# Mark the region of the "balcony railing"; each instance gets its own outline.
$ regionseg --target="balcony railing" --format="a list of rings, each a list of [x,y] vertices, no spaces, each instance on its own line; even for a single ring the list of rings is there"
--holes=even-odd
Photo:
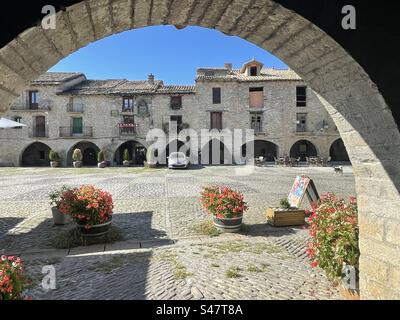
[[[81,103],[68,103],[67,106],[67,112],[72,113],[83,113],[84,107],[85,106]]]
[[[119,123],[118,125],[119,135],[122,136],[133,136],[137,134],[138,125],[137,124],[129,123]]]
[[[60,127],[59,130],[59,136],[65,138],[80,138],[84,137],[88,138],[93,137],[93,127],[89,126],[85,126],[81,128],[82,130],[76,129],[78,128],[68,127]]]
[[[52,101],[48,100],[42,100],[38,103],[25,103],[27,104],[18,103],[11,106],[11,110],[18,111],[29,111],[33,112],[44,111],[51,111]]]
[[[256,134],[263,133],[262,128],[262,124],[260,123],[252,123],[251,125],[251,129],[254,130],[255,135]]]
[[[297,125],[296,128],[296,132],[301,133],[307,132],[306,127],[301,125]]]
[[[49,137],[48,132],[46,127],[46,129],[33,127],[32,131],[29,132],[29,137],[32,138],[47,138]]]

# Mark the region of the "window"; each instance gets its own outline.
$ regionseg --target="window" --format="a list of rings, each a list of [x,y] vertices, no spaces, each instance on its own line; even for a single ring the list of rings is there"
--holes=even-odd
[[[134,116],[123,116],[123,123],[126,124],[134,124]]]
[[[181,109],[182,107],[182,96],[171,96],[171,101],[170,103],[171,109],[176,110]]]
[[[148,115],[148,106],[146,102],[147,101],[141,100],[138,104],[138,113],[139,115],[144,116]]]
[[[222,112],[211,112],[210,115],[211,120],[211,124],[210,129],[213,129],[222,130]]]
[[[29,91],[29,109],[38,109],[38,91]]]
[[[83,119],[80,117],[76,117],[72,118],[72,134],[83,134]]]
[[[256,66],[252,66],[251,68],[250,66],[250,76],[257,76],[258,74],[258,68]]]
[[[45,117],[43,116],[36,116],[34,120],[35,125],[34,128],[34,137],[44,137],[46,136],[46,132]]]
[[[249,88],[249,107],[252,108],[263,108],[264,106],[264,91],[263,93],[264,88],[262,87],[252,87],[254,88]]]
[[[39,152],[39,159],[41,160],[45,160],[45,151],[41,150]]]
[[[212,91],[213,104],[220,104],[221,102],[221,88],[213,88]]]
[[[308,114],[300,113],[298,115],[297,113],[297,118],[296,125],[297,123],[296,130],[298,132],[306,132],[306,127],[307,121],[306,123],[307,115]]]
[[[260,115],[252,115],[251,118],[251,129],[254,130],[255,133],[259,133],[262,132],[262,116]]]
[[[123,110],[121,111],[126,112],[133,112],[134,110],[134,102],[133,98],[123,98]]]
[[[307,87],[303,86],[296,88],[296,106],[299,107],[306,107],[307,105]]]

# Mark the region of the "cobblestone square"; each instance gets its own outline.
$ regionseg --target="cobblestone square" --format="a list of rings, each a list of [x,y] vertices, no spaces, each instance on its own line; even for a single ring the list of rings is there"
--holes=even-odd
[[[345,197],[355,194],[354,178],[351,167],[344,167],[344,176],[335,174],[332,168],[316,168],[308,167],[286,168],[269,167],[255,168],[249,176],[238,176],[235,166],[218,166],[175,171],[164,169],[149,170],[141,168],[73,169],[23,168],[0,168],[0,253],[11,254],[20,254],[27,263],[27,271],[36,282],[29,294],[35,299],[339,299],[338,291],[326,278],[321,270],[310,268],[304,251],[308,231],[304,228],[273,228],[266,225],[264,212],[269,207],[278,205],[280,199],[287,196],[296,175],[305,174],[313,179],[320,194],[330,191]],[[125,235],[125,241],[107,245],[83,247],[66,250],[55,250],[51,245],[51,239],[65,228],[53,226],[48,196],[48,192],[64,184],[72,186],[83,184],[93,184],[112,192],[115,202],[113,224],[119,227]],[[208,218],[199,203],[199,193],[202,187],[210,184],[227,185],[243,192],[250,208],[245,215],[243,231],[234,235],[222,235],[214,238],[198,235],[192,226]],[[40,285],[41,267],[48,264],[54,265],[57,272],[57,289],[49,292],[44,292]],[[238,273],[237,277],[230,278],[225,275],[230,268],[234,268]],[[303,206],[309,207],[306,199]]]

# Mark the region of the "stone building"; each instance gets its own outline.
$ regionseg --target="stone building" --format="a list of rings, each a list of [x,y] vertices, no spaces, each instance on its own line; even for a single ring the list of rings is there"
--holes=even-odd
[[[147,137],[149,130],[154,129],[167,133],[165,140],[158,140],[159,148],[166,157],[172,149],[186,144],[192,155],[205,154],[204,150],[215,150],[215,145],[208,143],[224,129],[254,129],[254,155],[263,157],[270,161],[279,156],[289,156],[303,160],[310,156],[330,157],[335,161],[348,161],[348,156],[336,127],[318,97],[294,71],[265,68],[261,62],[253,60],[234,70],[229,62],[220,68],[198,68],[194,85],[166,85],[151,74],[145,81],[113,80],[88,80],[82,73],[46,73],[33,82],[28,90],[19,97],[5,116],[13,120],[23,123],[28,127],[0,131],[0,164],[20,166],[49,166],[48,152],[52,149],[60,153],[63,165],[72,165],[72,151],[76,148],[82,149],[84,166],[96,165],[96,155],[99,150],[104,150],[108,161],[114,165],[121,165],[123,150],[128,149],[133,165],[142,165],[145,159],[146,149],[155,141]],[[235,163],[231,153],[231,149],[224,140],[218,143],[221,151],[219,163]],[[172,130],[176,124],[178,131],[196,133],[199,137],[194,145],[196,139],[173,135]],[[240,153],[244,154],[248,146],[242,139]],[[207,163],[216,158],[210,153],[209,159],[201,158],[202,163]]]

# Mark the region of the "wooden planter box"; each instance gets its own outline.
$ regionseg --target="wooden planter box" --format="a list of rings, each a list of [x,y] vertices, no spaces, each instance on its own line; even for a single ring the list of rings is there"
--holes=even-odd
[[[266,216],[268,223],[275,227],[292,226],[300,226],[305,224],[305,210],[296,209],[280,210],[276,208],[267,208]]]

